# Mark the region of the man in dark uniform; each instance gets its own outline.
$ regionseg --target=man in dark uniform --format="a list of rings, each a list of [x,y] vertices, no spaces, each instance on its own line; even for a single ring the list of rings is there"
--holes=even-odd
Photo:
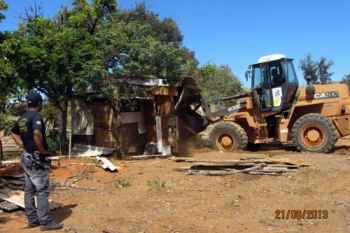
[[[48,200],[49,190],[49,172],[50,164],[47,158],[49,154],[45,136],[45,126],[40,112],[42,107],[43,100],[40,94],[36,93],[30,93],[27,97],[28,110],[16,123],[12,130],[12,137],[19,146],[23,147],[24,151],[21,157],[21,165],[25,173],[25,209],[28,220],[28,227],[32,228],[40,225],[41,231],[51,230],[55,230],[63,228],[63,224],[58,224],[54,222],[49,212],[49,204]],[[35,205],[34,195],[37,199],[37,208]]]

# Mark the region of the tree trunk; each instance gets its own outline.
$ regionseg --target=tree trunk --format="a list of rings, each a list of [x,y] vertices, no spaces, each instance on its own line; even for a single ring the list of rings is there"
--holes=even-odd
[[[3,147],[1,137],[0,140],[0,165],[2,163],[4,155],[3,154]]]
[[[64,100],[60,107],[61,115],[61,122],[60,139],[62,153],[67,154],[68,150],[67,135],[67,127],[68,105],[68,101],[69,100],[65,99]]]

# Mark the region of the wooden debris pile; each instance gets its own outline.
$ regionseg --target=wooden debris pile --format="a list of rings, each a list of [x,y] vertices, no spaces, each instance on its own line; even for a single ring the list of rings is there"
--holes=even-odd
[[[306,167],[309,165],[302,164],[298,164],[286,161],[277,160],[261,159],[252,159],[230,160],[220,161],[222,160],[197,160],[190,158],[174,158],[173,161],[178,162],[194,163],[192,166],[178,169],[177,170],[185,172],[185,174],[190,175],[199,175],[218,176],[233,175],[231,174],[243,173],[255,175],[273,175],[275,176],[285,174],[285,173],[298,171],[301,168]]]
[[[22,207],[19,206],[11,202],[7,201],[2,201],[1,199],[0,204],[0,209],[6,212],[10,212],[18,210],[22,208]]]
[[[16,175],[12,175],[0,176],[0,189],[5,188],[7,188],[13,190],[24,190],[24,183],[25,183],[24,179],[24,175],[22,174],[18,174]]]
[[[22,151],[22,149],[13,141],[12,137],[6,136],[8,137],[2,137],[1,139],[1,133],[0,131],[0,135],[2,147],[2,151],[4,155],[19,155]]]
[[[0,209],[9,212],[24,208],[24,191],[23,193],[24,187],[24,183],[25,183],[23,174],[7,174],[9,175],[4,175],[0,176]]]
[[[145,155],[129,156],[124,159],[125,160],[143,160],[160,159],[166,159],[170,157],[169,155],[152,154],[153,155]]]
[[[0,174],[0,210],[8,212],[16,211],[17,210],[24,209],[25,206],[24,201],[24,188],[25,180],[23,172],[19,173],[16,168],[14,169],[9,169],[5,167],[2,170]],[[58,208],[62,205],[61,204],[55,203],[50,202],[50,210]]]
[[[3,208],[2,209],[2,210],[7,211],[12,211],[17,210],[21,208],[24,209],[24,191],[20,190],[13,190],[5,188],[4,189],[0,189],[0,203]]]

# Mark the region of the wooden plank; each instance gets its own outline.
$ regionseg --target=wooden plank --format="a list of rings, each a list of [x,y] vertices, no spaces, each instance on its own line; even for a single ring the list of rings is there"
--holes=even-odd
[[[0,199],[11,203],[20,207],[24,209],[25,208],[24,199],[24,191],[15,191],[8,189],[0,189]],[[50,206],[50,210],[56,209],[61,207],[62,205],[59,203],[53,202],[50,200],[49,199]]]
[[[265,175],[274,176],[278,176],[282,175],[282,173],[270,172],[253,171],[251,172],[249,172],[249,174],[254,175]]]
[[[216,176],[222,176],[231,175],[239,172],[236,170],[228,171],[212,170],[189,170],[185,173],[188,175],[199,175]]]
[[[1,201],[0,204],[0,209],[6,211],[6,212],[10,212],[15,211],[20,209],[22,208],[10,202],[6,201]]]
[[[215,164],[226,165],[232,165],[239,164],[252,163],[256,164],[258,163],[275,164],[281,166],[299,166],[297,167],[304,166],[309,166],[309,165],[298,162],[293,163],[293,162],[285,160],[280,160],[260,159],[250,159],[230,160],[203,160],[185,157],[173,157],[170,159],[176,162],[199,163]]]
[[[24,191],[15,191],[8,189],[1,189],[0,192],[0,199],[7,201],[23,208],[25,207],[24,202]]]
[[[0,178],[0,183],[5,184],[19,185],[18,186],[24,185],[25,181],[24,183],[24,179],[6,179]]]
[[[3,154],[14,153],[21,153],[22,151],[22,150],[14,141],[11,136],[6,136],[1,138],[2,144],[2,148]]]
[[[196,170],[214,170],[231,169],[244,170],[242,169],[253,167],[258,165],[265,166],[265,164],[263,163],[258,164],[252,163],[227,163],[223,164],[207,163],[197,163],[193,165],[192,164],[191,169]]]
[[[165,155],[141,155],[137,156],[129,156],[124,159],[127,160],[142,160],[157,159],[162,159],[169,158],[169,156]]]
[[[258,165],[244,169],[239,170],[237,169],[211,170],[200,170],[192,169],[192,166],[188,171],[187,169],[186,174],[191,175],[203,175],[216,176],[220,175],[221,176],[229,175],[239,173],[247,173],[249,172],[258,170],[262,168],[263,166],[262,164],[258,164]]]
[[[264,161],[261,159],[252,159],[228,160],[223,160],[213,159],[205,160],[197,159],[189,157],[171,157],[170,159],[176,162],[180,162],[197,163],[242,163],[258,161]]]
[[[238,162],[241,160],[205,160],[197,159],[189,157],[172,157],[169,159],[175,162],[180,162],[197,163],[214,163],[218,162],[222,163],[229,162]]]

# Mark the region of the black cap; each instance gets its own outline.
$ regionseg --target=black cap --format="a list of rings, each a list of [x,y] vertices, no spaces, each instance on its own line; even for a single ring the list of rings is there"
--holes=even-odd
[[[28,106],[29,105],[33,106],[37,106],[43,102],[42,96],[38,93],[37,92],[33,92],[29,94],[28,95],[26,98]]]

